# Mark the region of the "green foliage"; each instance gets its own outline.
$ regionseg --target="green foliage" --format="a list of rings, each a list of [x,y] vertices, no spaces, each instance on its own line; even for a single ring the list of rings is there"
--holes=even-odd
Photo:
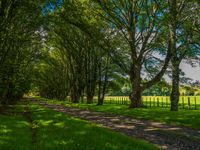
[[[160,82],[154,85],[150,88],[145,90],[143,93],[143,95],[150,96],[169,96],[171,92],[171,87],[167,82],[163,80],[163,81]]]
[[[31,76],[31,68],[33,68],[34,62],[40,53],[39,51],[40,47],[38,43],[41,39],[40,38],[39,31],[37,32],[41,23],[40,16],[40,8],[37,2],[28,1],[24,0],[8,1],[2,0],[0,4],[0,42],[0,86],[0,103],[8,103],[14,100],[16,100],[23,96],[29,89],[32,77]]]
[[[68,79],[67,75],[67,71],[63,64],[54,58],[49,58],[48,60],[48,64],[42,64],[38,65],[37,70],[34,77],[38,79],[35,82],[35,86],[37,86],[39,91],[40,95],[44,97],[54,99],[52,98],[61,99],[65,99],[68,94],[68,86],[67,79]]]

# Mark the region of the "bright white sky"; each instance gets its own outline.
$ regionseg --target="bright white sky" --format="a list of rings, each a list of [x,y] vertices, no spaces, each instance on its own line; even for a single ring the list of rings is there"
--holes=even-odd
[[[185,76],[190,78],[194,80],[195,81],[196,80],[200,81],[200,65],[197,65],[197,67],[192,67],[191,65],[184,63],[183,62],[180,66],[181,69],[185,72]]]

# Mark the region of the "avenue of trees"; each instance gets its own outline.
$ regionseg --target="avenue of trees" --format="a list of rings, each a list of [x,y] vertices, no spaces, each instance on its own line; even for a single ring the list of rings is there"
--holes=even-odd
[[[68,95],[73,103],[80,103],[85,96],[88,103],[92,103],[95,95],[98,97],[98,105],[103,105],[104,98],[106,94],[121,91],[129,95],[131,103],[129,108],[143,107],[142,100],[142,95],[162,93],[164,95],[170,95],[172,111],[177,111],[180,93],[181,72],[180,65],[184,60],[193,65],[197,65],[200,58],[200,5],[198,0],[88,0],[58,0],[40,1],[14,0],[0,0],[0,103],[7,104],[19,99],[26,93],[30,91],[34,92],[43,97],[64,100]],[[171,86],[164,81],[164,76],[169,75],[173,84]]]

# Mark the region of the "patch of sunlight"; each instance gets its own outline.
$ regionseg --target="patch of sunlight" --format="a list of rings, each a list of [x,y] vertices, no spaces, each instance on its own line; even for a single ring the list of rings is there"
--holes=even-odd
[[[105,145],[108,149],[117,150],[119,148],[115,145],[110,144],[112,143],[106,143]]]
[[[40,136],[44,139],[48,138],[47,134],[43,134]]]
[[[5,129],[1,129],[0,132],[1,133],[8,133],[13,131],[11,129],[3,128]]]
[[[58,123],[54,123],[54,126],[62,128],[64,128],[65,125],[64,122],[60,122]]]
[[[3,133],[1,134],[6,133],[12,132],[12,130],[7,128],[7,126],[5,125],[0,125],[0,133]]]
[[[59,113],[53,116],[57,117],[61,117],[62,115],[63,114]]]
[[[0,136],[0,141],[5,140],[3,141],[8,141],[12,138],[9,136],[2,136],[4,137]]]
[[[39,120],[40,124],[46,126],[47,126],[52,123],[53,123],[53,120],[49,120],[47,121],[43,120]]]
[[[25,126],[29,126],[29,123],[26,121],[18,121],[16,125],[16,127],[23,127],[25,124]]]
[[[7,126],[5,125],[0,125],[0,128],[7,128]]]
[[[76,132],[76,134],[83,135],[84,135],[88,132],[84,131],[78,131],[80,132]]]
[[[67,140],[57,141],[54,142],[57,144],[62,145],[73,144],[75,142],[71,139],[69,140],[65,141]]]

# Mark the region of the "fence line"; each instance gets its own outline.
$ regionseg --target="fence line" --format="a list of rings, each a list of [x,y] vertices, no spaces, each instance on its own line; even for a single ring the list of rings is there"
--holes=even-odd
[[[144,106],[152,108],[160,107],[158,108],[169,108],[171,107],[170,102],[170,97],[168,96],[142,96],[142,101]],[[180,96],[179,103],[178,105],[180,109],[182,109],[195,110],[200,109],[200,96]],[[106,96],[104,100],[104,104],[111,104],[124,105],[128,105],[130,104],[130,100],[128,96]],[[86,102],[86,98],[85,96],[83,100],[81,100],[81,103],[85,103]],[[94,97],[93,103],[97,103],[97,97]],[[70,102],[71,100],[69,96],[66,100]]]
[[[170,97],[168,96],[143,96],[142,98],[143,104],[147,107],[154,107],[169,108],[170,106]],[[200,109],[200,96],[180,96],[179,104],[179,108],[184,109],[188,109],[195,110]],[[129,97],[121,96],[106,96],[104,102],[106,104],[114,104],[125,105],[129,105],[130,103]]]

